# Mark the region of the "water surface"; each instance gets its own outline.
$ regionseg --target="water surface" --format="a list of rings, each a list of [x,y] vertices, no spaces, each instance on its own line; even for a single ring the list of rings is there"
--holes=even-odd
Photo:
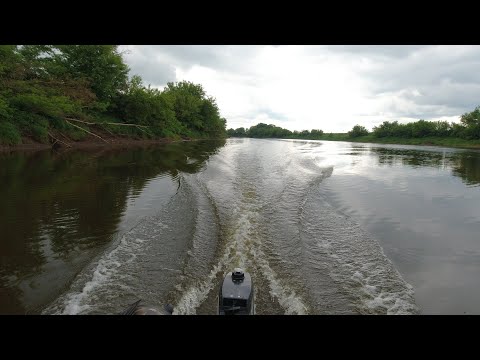
[[[442,148],[318,141],[231,139],[226,141],[176,143],[157,147],[116,151],[14,154],[0,156],[0,313],[89,314],[117,313],[136,300],[159,307],[168,302],[174,304],[175,314],[215,314],[218,287],[225,273],[238,265],[251,272],[256,288],[256,314],[480,314],[480,235],[480,152]]]

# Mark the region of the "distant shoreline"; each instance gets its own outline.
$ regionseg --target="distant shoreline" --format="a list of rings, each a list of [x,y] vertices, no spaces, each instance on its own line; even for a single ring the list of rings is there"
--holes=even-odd
[[[313,140],[328,141],[353,142],[364,143],[389,144],[408,145],[431,146],[437,146],[454,148],[473,149],[480,150],[480,140],[467,140],[459,138],[443,137],[408,138],[389,137],[379,138],[375,138],[370,135],[353,138],[349,138],[347,134],[339,133],[333,133],[331,134],[325,134],[321,137]],[[278,138],[280,139],[303,140],[311,140],[313,139],[290,138]],[[232,138],[242,138],[240,137],[229,137]],[[246,139],[250,137],[242,137]],[[266,140],[270,138],[262,138]]]
[[[412,145],[427,146],[436,146],[456,148],[473,149],[480,150],[480,140],[467,140],[458,138],[444,137],[445,138],[439,137],[411,138],[399,138],[395,137],[375,138],[371,136],[361,136],[363,137],[341,139],[330,139],[326,138],[321,140],[352,142],[354,142],[384,144]]]

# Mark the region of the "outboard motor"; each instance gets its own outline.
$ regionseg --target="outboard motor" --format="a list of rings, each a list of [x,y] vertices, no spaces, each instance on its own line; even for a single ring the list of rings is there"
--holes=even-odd
[[[254,289],[252,280],[250,275],[239,268],[235,268],[233,272],[228,273],[225,277],[222,286],[220,287],[218,305],[218,315],[254,315]]]

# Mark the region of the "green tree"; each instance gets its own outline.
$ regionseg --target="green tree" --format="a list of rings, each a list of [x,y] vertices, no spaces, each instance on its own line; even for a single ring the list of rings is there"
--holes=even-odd
[[[43,142],[48,141],[48,130],[53,127],[70,134],[77,140],[79,130],[70,125],[64,120],[68,117],[99,122],[127,122],[147,126],[148,130],[132,127],[118,127],[110,129],[122,134],[131,135],[172,137],[221,138],[226,137],[226,119],[220,116],[219,108],[214,98],[207,96],[202,86],[189,82],[169,83],[164,91],[144,86],[139,76],[134,76],[128,81],[128,69],[116,45],[0,45],[0,123],[0,143],[16,143],[24,136],[29,136]]]
[[[447,121],[438,121],[434,122],[434,131],[436,136],[443,137],[451,136],[452,134],[452,129],[450,125]]]
[[[461,116],[461,122],[465,127],[463,135],[468,139],[480,139],[480,107],[476,107],[475,110],[469,113],[466,113]]]
[[[315,140],[316,139],[321,139],[323,135],[324,134],[322,130],[318,129],[312,129],[310,132],[310,138]]]
[[[85,79],[90,83],[92,90],[100,101],[108,105],[121,92],[126,90],[128,78],[129,67],[125,64],[121,55],[118,50],[118,45],[60,45],[55,48],[60,51],[54,55],[54,62],[60,65],[64,68],[69,77]]]
[[[348,136],[352,138],[363,136],[365,136],[369,134],[368,130],[363,126],[359,125],[355,125],[352,129],[352,130],[348,132]]]
[[[196,84],[186,81],[175,83],[169,82],[164,91],[165,96],[172,102],[175,115],[178,121],[185,125],[186,130],[182,135],[189,136],[226,137],[226,120],[220,116],[218,107],[214,98],[206,96],[204,89],[200,84]]]
[[[398,121],[388,122],[390,121],[385,121],[380,125],[378,126],[373,128],[373,135],[376,137],[383,137],[394,136],[400,132],[398,130],[399,126]]]
[[[234,128],[228,129],[227,133],[229,137],[246,137],[247,135],[247,133],[244,127],[239,127],[241,128],[233,129]]]

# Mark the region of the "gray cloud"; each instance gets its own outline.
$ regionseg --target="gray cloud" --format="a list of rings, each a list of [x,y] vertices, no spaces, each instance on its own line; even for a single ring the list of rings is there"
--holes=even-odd
[[[206,67],[219,71],[237,71],[241,68],[244,73],[248,73],[248,69],[245,65],[249,58],[253,57],[263,46],[212,45],[155,45],[149,46],[144,45],[140,46],[135,46],[128,59],[129,63],[133,69],[137,69],[144,78],[146,82],[153,81],[155,75],[150,71],[152,68],[149,63],[159,63],[161,68],[169,66],[169,68],[180,67],[187,70],[195,65]],[[164,69],[164,73],[168,72]],[[142,68],[146,66],[145,70]]]
[[[279,121],[289,121],[290,119],[284,115],[274,111],[268,108],[263,108],[265,109],[259,109],[254,115],[264,114],[265,115],[269,117],[267,118],[273,119]]]
[[[421,49],[426,47],[422,45],[330,45],[325,47],[331,51],[356,55],[385,57],[394,58],[402,58],[410,56],[414,52]]]
[[[146,84],[150,84],[157,87],[165,86],[169,82],[174,82],[176,79],[175,69],[172,65],[168,64],[164,64],[148,60],[143,62],[139,62],[132,66],[132,74],[137,74],[141,76]]]
[[[435,86],[447,80],[453,83],[480,83],[480,47],[471,47],[464,53],[452,53],[452,50],[456,50],[454,45],[453,47],[438,47],[436,48],[428,47],[416,52],[416,55],[405,59],[394,59],[378,63],[373,69],[364,71],[363,75],[371,79],[374,86],[373,88],[375,92],[395,91],[403,88],[423,86]]]
[[[439,84],[436,86],[424,86],[418,87],[419,93],[422,95],[416,96],[410,92],[405,94],[403,97],[414,102],[419,105],[447,106],[450,108],[460,108],[458,109],[466,108],[470,109],[479,105],[480,97],[480,83],[476,84],[466,83],[453,83],[448,82]]]
[[[175,67],[163,54],[152,51],[149,47],[141,47],[143,48],[126,51],[124,56],[131,70],[129,75],[140,75],[142,78],[145,84],[159,87],[167,84],[167,82],[172,82],[176,80]]]
[[[379,101],[381,108],[362,112],[374,114],[381,112],[391,117],[405,117],[415,119],[428,119],[451,116],[457,116],[472,110],[480,104],[480,46],[366,45],[330,45],[326,46],[305,46],[302,51],[306,56],[302,61],[310,61],[321,66],[326,58],[332,64],[349,67],[364,85],[362,96],[375,102]],[[175,69],[180,68],[185,71],[195,66],[207,67],[225,75],[223,79],[230,82],[230,87],[248,87],[252,89],[264,86],[273,76],[265,77],[257,70],[256,57],[266,46],[179,45],[163,45],[159,46],[135,46],[125,58],[134,73],[141,75],[145,83],[163,87],[168,81],[176,81]],[[235,113],[242,118],[252,119],[262,114],[282,122],[295,121],[276,110],[274,104],[262,104],[260,98],[254,111],[238,109]],[[291,67],[278,72],[278,79],[293,73],[295,69]],[[284,89],[292,92],[292,101],[298,97],[304,97],[300,90]],[[342,121],[338,121],[338,126],[350,126]],[[278,45],[266,50],[278,49]],[[311,127],[321,127],[320,123]]]
[[[428,46],[409,49],[404,49],[403,57],[382,60],[370,69],[366,70],[361,74],[369,81],[369,88],[374,96],[384,96],[388,94],[395,94],[400,98],[407,101],[417,108],[411,112],[411,107],[405,108],[395,102],[388,110],[402,116],[416,118],[420,116],[425,119],[442,116],[453,116],[470,111],[480,104],[480,46]]]
[[[178,61],[179,66],[189,67],[195,64],[215,69],[229,70],[237,68],[245,63],[246,59],[250,58],[262,48],[262,46],[237,46],[233,45],[215,46],[206,45],[190,46],[183,45],[179,46],[176,45],[160,46],[157,51],[164,51]]]

